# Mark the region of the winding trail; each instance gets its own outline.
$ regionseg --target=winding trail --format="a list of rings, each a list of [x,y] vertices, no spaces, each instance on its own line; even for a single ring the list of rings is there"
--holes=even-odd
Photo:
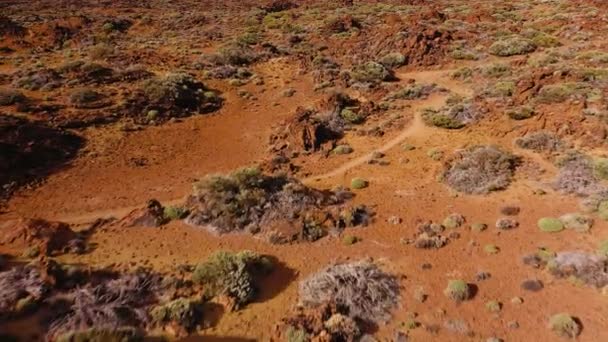
[[[444,93],[440,94],[435,93],[423,100],[416,100],[408,110],[414,113],[411,123],[400,133],[396,136],[380,146],[356,158],[349,161],[330,171],[323,174],[311,176],[302,180],[303,183],[307,183],[316,182],[341,175],[350,170],[368,162],[375,151],[384,153],[398,145],[410,137],[424,135],[434,128],[425,126],[420,113],[420,109],[425,108],[438,108],[444,105],[446,100],[449,95]],[[456,93],[467,95],[473,91],[460,82],[456,82],[447,77],[451,70],[437,70],[435,71],[424,71],[398,74],[399,79],[415,79],[417,83],[432,83]],[[136,206],[115,208],[89,212],[85,214],[60,217],[55,220],[77,225],[84,225],[91,224],[99,219],[120,218],[125,216],[132,211],[138,208],[141,208],[143,204]],[[184,202],[184,197],[181,198],[162,201],[163,205],[167,206],[178,205]]]

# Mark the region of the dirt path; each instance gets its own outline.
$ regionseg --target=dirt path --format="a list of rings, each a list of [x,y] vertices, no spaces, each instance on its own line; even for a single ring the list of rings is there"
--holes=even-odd
[[[411,124],[396,136],[382,145],[354,159],[349,161],[326,173],[312,176],[302,180],[305,183],[317,182],[321,180],[338,176],[369,161],[375,151],[384,153],[398,145],[408,138],[415,136],[422,136],[430,132],[434,129],[426,126],[423,121],[420,114],[420,109],[425,108],[438,108],[444,105],[449,94],[445,93],[437,93],[431,95],[426,99],[415,102],[410,109],[414,114]],[[453,93],[468,96],[472,94],[473,90],[460,82],[452,80],[449,75],[452,70],[434,70],[430,71],[425,71],[402,73],[397,75],[401,80],[414,79],[418,83],[423,83],[427,84],[434,83],[441,87],[446,89]],[[56,220],[77,225],[84,225],[92,223],[98,219],[117,218],[125,216],[130,212],[142,206],[143,204],[136,206],[122,207],[90,212],[81,215],[60,217]],[[183,204],[184,198],[180,198],[167,201],[163,201],[163,205],[167,206]]]

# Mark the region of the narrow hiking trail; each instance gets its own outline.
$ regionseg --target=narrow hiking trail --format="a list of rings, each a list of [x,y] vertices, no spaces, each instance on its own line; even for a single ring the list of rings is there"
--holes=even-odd
[[[450,78],[451,69],[411,72],[396,74],[401,80],[413,79],[420,84],[434,84],[449,91],[448,92],[431,94],[428,98],[420,100],[414,100],[408,111],[413,112],[413,118],[408,126],[399,134],[377,147],[373,148],[361,155],[325,173],[311,176],[301,180],[305,184],[319,181],[339,176],[350,170],[367,163],[375,152],[387,152],[411,137],[423,137],[438,129],[424,125],[420,112],[422,108],[439,108],[443,106],[450,94],[456,94],[464,96],[470,96],[474,90],[468,85]],[[119,218],[125,216],[130,212],[142,206],[143,204],[135,206],[129,206],[89,212],[85,214],[59,217],[56,220],[76,225],[89,225],[99,219]],[[184,197],[162,202],[166,206],[180,205],[184,201]]]

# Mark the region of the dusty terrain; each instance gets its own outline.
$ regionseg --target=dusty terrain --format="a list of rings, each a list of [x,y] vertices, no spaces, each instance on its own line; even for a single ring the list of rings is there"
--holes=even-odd
[[[121,340],[116,336],[92,336],[101,331],[137,330],[137,336],[188,341],[503,341],[608,341],[608,39],[608,5],[599,0],[429,1],[421,0],[365,1],[146,1],[42,1],[0,2],[0,294],[0,341],[80,340],[69,333],[92,332],[81,341]],[[336,295],[317,306],[307,302],[306,283],[332,265],[353,265],[365,259],[394,281],[383,320]],[[77,291],[96,293],[143,269],[151,278],[137,299],[108,295],[95,299],[89,307],[108,305],[113,309],[85,312]],[[239,291],[199,270],[220,251],[234,252],[237,267]],[[369,278],[351,296],[380,305]],[[187,310],[158,317],[159,307],[170,301],[188,300]],[[465,295],[453,296],[448,284],[457,279],[466,283]],[[275,264],[269,273],[257,273],[257,255]],[[239,251],[255,252],[241,269]],[[334,287],[351,291],[351,280],[343,279]],[[117,313],[126,308],[133,311],[129,320]],[[335,316],[348,323],[330,325]]]

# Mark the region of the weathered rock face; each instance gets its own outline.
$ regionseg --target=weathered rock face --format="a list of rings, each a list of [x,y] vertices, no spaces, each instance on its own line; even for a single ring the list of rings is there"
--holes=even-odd
[[[81,236],[72,230],[68,224],[60,222],[51,222],[40,219],[22,219],[18,221],[8,222],[2,226],[1,230],[0,245],[5,245],[17,249],[38,248],[40,255],[49,255],[73,252],[74,253],[80,253],[84,251],[84,242]]]

